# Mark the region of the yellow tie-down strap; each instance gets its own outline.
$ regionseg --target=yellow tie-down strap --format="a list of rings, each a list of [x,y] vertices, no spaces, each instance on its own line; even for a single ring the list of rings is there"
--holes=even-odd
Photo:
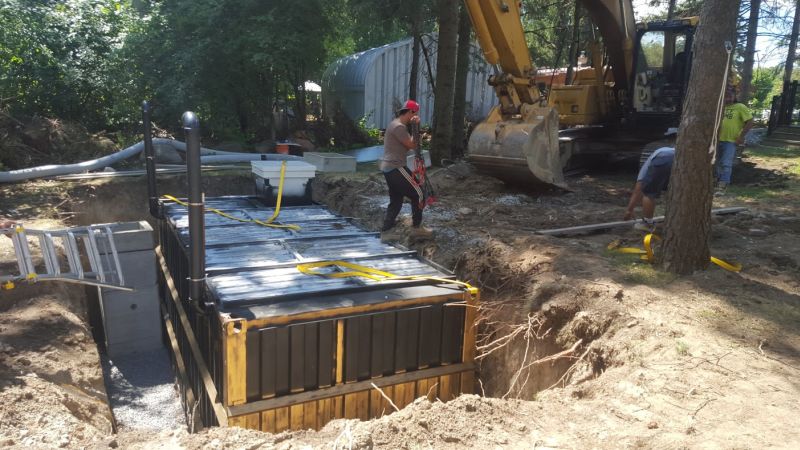
[[[643,240],[644,249],[632,247],[618,247],[619,242],[615,241],[609,244],[607,248],[610,250],[620,253],[633,254],[639,254],[641,259],[651,263],[654,259],[654,253],[652,247],[653,239],[658,240],[662,239],[657,235],[650,233],[645,236]],[[718,258],[712,256],[710,259],[711,262],[726,270],[739,273],[742,269],[741,264],[735,263],[732,264]]]
[[[430,276],[418,276],[416,275],[404,276],[397,275],[365,266],[343,261],[320,261],[322,262],[306,263],[297,265],[296,268],[304,274],[333,278],[364,277],[374,281],[405,280],[428,280],[448,284],[455,284],[464,286],[471,295],[477,295],[478,289],[468,283],[462,281]],[[330,273],[324,273],[314,270],[325,267],[336,267],[350,269],[349,271],[336,272]]]
[[[249,223],[255,223],[263,226],[275,228],[289,229],[297,231],[301,229],[300,226],[293,224],[273,224],[272,222],[279,217],[286,167],[286,161],[283,161],[281,165],[280,178],[275,210],[272,217],[264,221],[256,219],[243,219],[235,217],[214,208],[207,208],[207,210],[223,217],[240,222]],[[188,204],[171,195],[166,194],[161,197],[177,203],[183,206],[188,206]]]

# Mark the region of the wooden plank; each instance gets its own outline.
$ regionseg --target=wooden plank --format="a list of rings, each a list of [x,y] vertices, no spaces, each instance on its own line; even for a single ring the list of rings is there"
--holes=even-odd
[[[311,401],[303,404],[304,412],[304,417],[303,421],[305,430],[306,429],[318,430],[317,420],[318,408],[317,401]]]
[[[424,379],[416,381],[415,395],[415,399],[421,397],[426,396],[429,388],[429,379]]]
[[[637,223],[643,223],[643,219],[634,219],[636,220],[619,221],[603,223],[585,225],[555,229],[541,230],[536,230],[534,233],[546,235],[557,236],[584,233],[586,232],[625,226],[630,226]],[[720,208],[711,210],[711,215],[719,215],[732,214],[744,211],[748,209],[744,207],[731,207],[729,208]],[[664,222],[665,216],[657,216],[652,219],[653,223]]]
[[[393,393],[390,397],[396,406],[401,409],[406,405],[403,403],[405,396],[405,384],[401,383],[393,386]]]
[[[345,320],[337,320],[337,335],[336,340],[337,344],[336,351],[336,374],[335,378],[336,384],[342,384],[344,377],[344,366],[345,326]]]
[[[289,414],[290,430],[304,430],[304,403],[299,403],[301,404],[296,404],[289,407]]]
[[[174,329],[167,313],[165,305],[160,304],[161,314],[173,354],[173,360],[177,375],[181,380],[179,384],[184,390],[186,398],[185,400],[184,409],[196,403],[195,395],[191,387],[183,360],[180,353]],[[199,414],[191,415],[194,423],[189,425],[190,429],[197,431],[204,428]]]
[[[317,402],[317,430],[322,428],[330,421],[334,419],[333,412],[333,399],[322,399]]]
[[[275,432],[278,433],[289,429],[290,425],[289,416],[289,407],[283,407],[275,409],[276,419],[275,424]]]
[[[334,397],[332,399],[333,410],[332,412],[333,414],[333,418],[336,419],[344,418],[344,396],[341,395]]]
[[[252,413],[254,414],[249,414],[245,416],[245,424],[244,428],[255,430],[260,430],[261,426],[260,420],[261,418],[261,413]]]
[[[461,380],[460,393],[465,394],[475,394],[475,375],[474,371],[466,371],[461,373]]]
[[[411,308],[417,306],[446,303],[462,296],[465,292],[464,287],[459,285],[444,284],[440,287],[446,287],[454,289],[452,294],[390,301],[368,305],[361,305],[343,308],[335,308],[292,315],[281,315],[249,320],[248,325],[252,328],[263,328],[309,321],[321,321],[327,319],[333,319],[344,316],[355,316],[370,313],[382,312],[404,308]]]
[[[163,276],[172,301],[178,313],[180,321],[191,350],[192,356],[203,381],[206,393],[211,402],[217,421],[220,426],[226,426],[228,414],[222,404],[218,400],[219,397],[214,382],[206,365],[201,351],[195,337],[189,321],[182,304],[174,282],[168,268],[160,247],[159,245],[154,251],[157,256],[161,270]],[[181,357],[178,352],[177,357]]]
[[[354,394],[348,394],[344,396],[344,413],[343,417],[349,419],[353,419],[358,418],[357,405],[357,394],[353,393]]]
[[[449,400],[452,396],[451,379],[449,375],[444,375],[439,378],[439,394],[438,398],[443,402]]]
[[[382,395],[378,390],[373,388],[369,393],[369,414],[370,418],[380,418],[383,414],[383,404],[384,400]]]
[[[404,406],[411,404],[415,400],[416,388],[416,381],[412,381],[404,384],[405,390],[405,396],[403,400]]]
[[[360,419],[365,421],[370,419],[369,403],[370,395],[370,391],[363,391],[355,394],[356,398],[356,417]]]
[[[297,403],[336,397],[372,389],[372,383],[381,388],[411,382],[411,389],[417,380],[425,378],[441,377],[448,374],[474,370],[474,363],[469,364],[455,364],[409,372],[352,383],[342,384],[336,386],[290,395],[261,400],[241,405],[233,406],[228,408],[230,415],[241,415],[258,411],[289,406]],[[342,412],[337,418],[343,417]]]
[[[228,426],[231,427],[235,427],[246,428],[246,422],[245,417],[247,416],[237,416],[233,417],[229,417],[228,420]]]
[[[261,431],[272,433],[276,433],[276,410],[269,410],[261,413],[262,414],[261,421]]]
[[[224,343],[223,347],[224,351],[223,356],[223,371],[225,376],[224,405],[231,406],[247,403],[246,356],[246,348],[247,324],[245,320],[241,319],[236,319],[223,323],[224,334],[223,335]]]
[[[425,394],[429,401],[434,401],[438,398],[439,390],[439,378],[428,378],[428,389]]]

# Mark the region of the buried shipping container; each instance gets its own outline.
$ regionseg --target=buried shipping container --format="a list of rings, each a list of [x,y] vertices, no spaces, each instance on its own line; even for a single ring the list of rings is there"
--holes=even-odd
[[[271,218],[274,210],[253,197],[206,198],[205,206],[220,212],[205,212],[205,305],[188,304],[189,257],[187,208],[175,202],[161,201],[160,250],[163,313],[180,381],[184,409],[193,427],[231,425],[274,432],[290,429],[318,429],[334,418],[370,419],[394,411],[387,398],[400,409],[422,395],[447,401],[462,392],[474,391],[474,320],[478,292],[456,281],[451,274],[409,251],[381,242],[378,233],[367,232],[353,222],[316,205],[282,208],[275,224],[297,226],[279,229],[255,223]],[[386,278],[386,273],[405,278]]]

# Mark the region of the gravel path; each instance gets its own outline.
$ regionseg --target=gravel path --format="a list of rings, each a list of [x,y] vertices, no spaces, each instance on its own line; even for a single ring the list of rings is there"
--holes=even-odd
[[[105,353],[101,356],[109,400],[120,431],[147,430],[169,430],[187,427],[178,394],[174,386],[174,375],[166,348],[162,348],[157,350],[120,356],[112,361]]]

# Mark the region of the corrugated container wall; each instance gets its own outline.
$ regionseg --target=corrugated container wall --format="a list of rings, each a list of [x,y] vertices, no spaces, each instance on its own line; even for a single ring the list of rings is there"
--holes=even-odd
[[[366,118],[365,123],[368,127],[384,128],[393,119],[395,107],[407,99],[413,49],[413,39],[408,39],[371,49],[339,59],[328,67],[323,75],[322,86],[323,105],[326,115],[331,117],[339,104],[347,116],[356,121]],[[467,80],[466,115],[470,120],[478,121],[486,117],[491,109],[497,102],[494,92],[486,82],[493,69],[484,59],[478,48],[473,45],[470,68]],[[426,51],[420,53],[420,71],[418,79],[417,99],[421,106],[420,114],[423,124],[432,124],[434,92],[429,79],[434,78],[437,52],[436,34],[422,36]]]

